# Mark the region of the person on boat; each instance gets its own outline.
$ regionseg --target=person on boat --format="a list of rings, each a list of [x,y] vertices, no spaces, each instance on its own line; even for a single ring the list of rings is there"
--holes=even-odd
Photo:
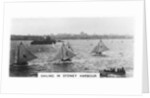
[[[97,54],[102,55],[102,52],[98,52]]]
[[[120,72],[121,71],[120,68],[117,68],[117,72]]]
[[[126,68],[122,67],[122,72],[125,73],[125,69]]]

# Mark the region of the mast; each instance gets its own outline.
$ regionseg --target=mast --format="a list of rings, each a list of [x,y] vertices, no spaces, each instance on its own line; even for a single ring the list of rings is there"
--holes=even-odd
[[[19,63],[19,57],[20,53],[19,55],[20,49],[18,44],[17,49],[17,53],[16,62],[14,63]]]
[[[66,53],[67,53],[67,49],[64,43],[62,45],[62,54],[63,54],[61,59],[65,59],[63,60],[68,59],[68,57]]]

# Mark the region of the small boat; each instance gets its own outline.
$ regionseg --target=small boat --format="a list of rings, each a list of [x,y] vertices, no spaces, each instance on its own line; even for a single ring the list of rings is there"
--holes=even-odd
[[[18,65],[26,65],[29,63],[27,62],[37,58],[37,57],[33,54],[27,49],[26,48],[23,44],[22,41],[18,46],[17,48],[17,52],[15,64]]]
[[[103,77],[108,77],[110,75],[116,75],[123,76],[127,73],[126,72],[124,67],[120,68],[116,68],[118,69],[112,68],[105,70],[107,69],[105,69],[101,71],[98,72],[100,72],[100,76]]]
[[[56,60],[60,62],[58,63],[71,63],[72,58],[76,56],[75,53],[71,50],[72,49],[67,46],[69,45],[65,45],[63,42],[62,45],[58,52],[52,61],[56,61]]]
[[[102,41],[101,38],[100,40],[97,45],[96,45],[92,51],[92,53],[96,54],[97,55],[102,55],[102,52],[107,51],[109,50]]]
[[[51,38],[52,37],[46,36],[48,37],[43,37],[43,39],[37,40],[33,40],[31,43],[31,45],[41,45],[54,44],[56,43],[56,40]]]

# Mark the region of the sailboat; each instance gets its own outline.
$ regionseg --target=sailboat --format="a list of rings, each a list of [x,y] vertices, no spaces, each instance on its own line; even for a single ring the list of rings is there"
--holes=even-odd
[[[16,60],[15,64],[20,65],[26,65],[29,63],[27,62],[37,58],[34,54],[33,54],[27,49],[26,48],[23,44],[22,42],[18,45],[17,49],[17,53]]]
[[[97,55],[102,55],[102,52],[107,51],[109,50],[102,41],[101,38],[99,42],[97,45],[96,45],[92,51],[92,53],[95,53]]]
[[[62,45],[55,57],[54,57],[53,61],[56,61],[57,60],[63,63],[66,63],[69,62],[67,63],[71,62],[72,58],[76,56],[74,52],[69,48],[68,47],[68,46],[63,43],[62,44]]]

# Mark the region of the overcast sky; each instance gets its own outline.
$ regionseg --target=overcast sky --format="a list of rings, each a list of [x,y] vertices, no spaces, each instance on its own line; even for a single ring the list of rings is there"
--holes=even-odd
[[[99,35],[107,34],[126,35],[133,35],[134,31],[134,19],[132,18],[123,18],[119,17],[121,18],[38,18],[28,19],[30,18],[22,19],[13,19],[12,22],[12,34],[21,35],[45,35],[52,34],[67,33],[78,34],[83,31],[84,32],[88,34],[101,34]]]

